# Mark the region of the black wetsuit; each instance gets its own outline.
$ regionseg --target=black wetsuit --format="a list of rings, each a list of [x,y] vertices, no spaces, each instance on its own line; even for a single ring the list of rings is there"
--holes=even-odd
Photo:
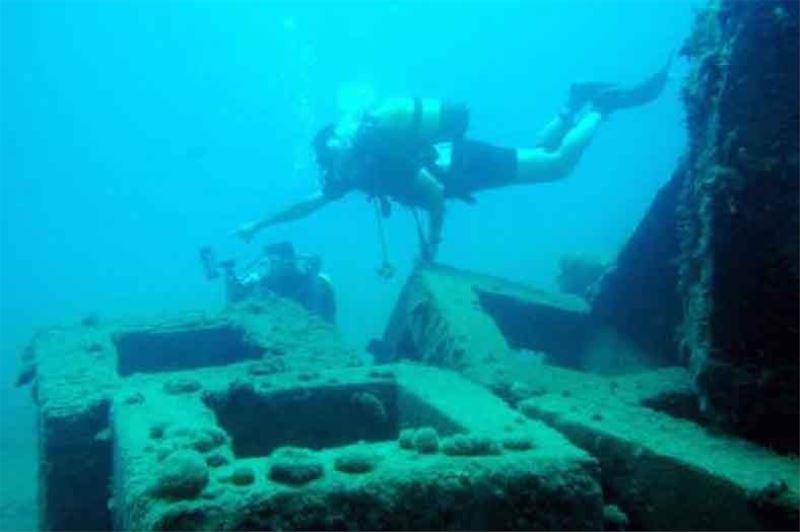
[[[437,171],[433,172],[443,185],[446,197],[461,199],[469,202],[473,201],[472,194],[478,191],[500,187],[511,183],[515,178],[517,170],[517,158],[515,149],[500,147],[484,142],[461,139],[453,142],[450,167],[446,172]]]
[[[374,197],[390,198],[401,203],[412,205],[417,203],[413,188],[413,184],[419,171],[425,167],[443,184],[445,197],[473,202],[472,193],[486,189],[495,188],[512,182],[516,174],[517,161],[515,149],[503,148],[486,143],[465,139],[464,135],[468,126],[468,110],[464,105],[444,104],[441,109],[439,135],[432,141],[420,141],[416,134],[421,116],[421,102],[415,98],[415,113],[410,132],[401,134],[386,130],[367,117],[361,125],[353,144],[350,169],[346,180],[326,180],[323,184],[323,194],[330,199],[338,199],[351,190],[358,189]],[[435,165],[437,155],[433,143],[452,142],[452,156],[450,168],[444,171]]]

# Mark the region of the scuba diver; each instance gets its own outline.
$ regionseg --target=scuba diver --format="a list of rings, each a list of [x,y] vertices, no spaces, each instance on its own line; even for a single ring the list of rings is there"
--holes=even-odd
[[[219,278],[219,270],[222,270],[225,282],[226,298],[229,303],[237,303],[252,297],[262,297],[267,294],[292,299],[330,323],[335,323],[336,304],[333,286],[328,276],[321,272],[321,258],[316,255],[296,255],[293,245],[287,241],[265,246],[263,255],[245,268],[244,273],[236,274],[234,260],[227,260],[217,263],[211,249],[207,247],[201,248],[200,254],[206,277],[210,280]]]
[[[389,200],[411,207],[417,221],[422,261],[432,261],[440,244],[446,199],[458,199],[474,204],[473,194],[482,190],[552,181],[566,177],[574,167],[591,140],[601,121],[615,111],[643,105],[656,99],[665,86],[671,64],[671,57],[660,70],[640,83],[628,87],[610,83],[595,82],[572,84],[566,106],[542,131],[534,148],[507,148],[465,138],[469,120],[467,106],[420,98],[392,98],[356,120],[346,120],[323,127],[316,135],[312,144],[321,175],[321,191],[277,213],[239,227],[235,233],[247,243],[258,232],[270,226],[303,218],[354,190],[359,190],[375,203],[379,222],[391,212]],[[427,235],[421,228],[416,207],[428,213]],[[385,243],[382,238],[384,261],[381,273],[391,276],[391,269],[386,260]]]

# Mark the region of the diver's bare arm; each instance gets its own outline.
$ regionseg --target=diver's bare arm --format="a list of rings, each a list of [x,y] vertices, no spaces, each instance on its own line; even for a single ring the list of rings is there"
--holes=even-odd
[[[305,218],[329,203],[332,200],[319,192],[311,197],[300,201],[274,214],[240,228],[238,232],[243,239],[248,240],[253,237],[256,233],[268,227],[278,224]]]

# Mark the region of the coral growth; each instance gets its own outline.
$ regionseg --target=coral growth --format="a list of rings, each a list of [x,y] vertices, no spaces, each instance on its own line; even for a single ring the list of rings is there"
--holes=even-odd
[[[404,429],[400,432],[398,439],[398,444],[400,448],[408,450],[415,450],[421,454],[429,454],[436,453],[439,448],[439,438],[438,433],[435,428],[429,427],[422,427],[416,429],[412,428]]]
[[[213,426],[203,427],[199,427],[184,425],[173,425],[164,429],[163,436],[173,446],[178,449],[192,449],[202,453],[205,453],[219,447],[225,443],[227,439],[226,434],[218,428]]]
[[[367,473],[375,469],[378,462],[378,455],[364,446],[351,447],[343,451],[335,460],[335,469],[341,472],[353,474],[360,474]]]
[[[501,451],[499,444],[492,438],[486,435],[468,434],[458,434],[444,439],[442,442],[442,450],[446,455],[455,456],[482,456],[499,454]]]
[[[403,429],[400,433],[398,439],[398,444],[400,448],[410,450],[414,449],[414,441],[415,429]]]
[[[413,446],[420,454],[429,454],[437,452],[439,445],[438,433],[433,427],[423,427],[416,431],[413,438]]]
[[[523,434],[516,434],[514,435],[506,436],[502,441],[503,448],[516,451],[523,451],[532,449],[534,446],[532,439],[528,436]]]
[[[303,485],[322,477],[324,470],[322,463],[313,452],[307,449],[292,447],[284,447],[275,451],[271,457],[272,461],[268,475],[269,479],[275,482],[296,486]]]
[[[197,497],[208,483],[208,470],[205,460],[201,454],[195,451],[187,450],[181,450],[173,453],[161,463],[158,476],[153,491],[160,497],[170,499],[188,499]]]

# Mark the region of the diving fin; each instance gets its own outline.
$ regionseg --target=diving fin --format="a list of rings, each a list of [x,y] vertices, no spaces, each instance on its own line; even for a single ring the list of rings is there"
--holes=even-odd
[[[590,82],[581,82],[573,83],[570,87],[566,111],[570,115],[578,113],[583,106],[592,101],[599,93],[616,87],[616,84],[607,82],[588,81]]]
[[[626,86],[614,85],[600,90],[590,99],[590,103],[601,113],[606,114],[621,109],[640,106],[654,101],[661,93],[665,87],[672,61],[672,53],[666,63],[666,64],[656,73],[637,84]]]

